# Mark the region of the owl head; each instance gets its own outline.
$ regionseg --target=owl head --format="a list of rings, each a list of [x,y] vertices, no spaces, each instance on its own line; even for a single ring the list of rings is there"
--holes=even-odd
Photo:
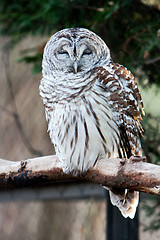
[[[82,28],[72,28],[70,29],[65,29],[60,31],[56,33],[50,38],[45,47],[44,52],[42,65],[43,71],[42,70],[43,76],[50,74],[54,71],[59,71],[57,72],[63,71],[63,73],[69,73],[78,74],[85,73],[102,64],[106,62],[111,60],[110,53],[109,49],[102,39],[94,33],[86,29]]]

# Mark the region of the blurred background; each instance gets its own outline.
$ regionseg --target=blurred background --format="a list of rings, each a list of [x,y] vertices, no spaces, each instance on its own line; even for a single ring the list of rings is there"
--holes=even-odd
[[[0,158],[12,160],[21,160],[38,156],[54,154],[54,149],[47,133],[47,124],[45,120],[44,109],[39,93],[39,84],[41,77],[41,64],[43,49],[49,37],[57,31],[69,27],[85,27],[99,35],[109,46],[114,61],[122,64],[132,71],[137,81],[143,98],[146,115],[142,124],[144,129],[144,136],[142,140],[143,155],[147,157],[147,161],[159,164],[160,160],[160,0],[126,0],[122,1],[88,0],[23,0],[19,1],[11,0],[0,0],[0,7]],[[75,239],[79,240],[106,239],[106,203],[105,194],[98,197],[91,196],[87,198],[83,197],[83,188],[81,188],[78,199],[71,198],[58,200],[52,198],[44,200],[40,199],[24,201],[14,201],[11,196],[8,202],[0,198],[0,239],[11,240],[29,239],[48,240]],[[159,240],[160,230],[160,198],[155,196],[142,195],[139,210],[139,239],[146,239]]]

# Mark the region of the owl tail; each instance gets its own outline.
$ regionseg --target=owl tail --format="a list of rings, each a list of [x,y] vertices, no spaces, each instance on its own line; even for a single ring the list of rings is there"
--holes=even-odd
[[[139,192],[126,189],[119,189],[113,190],[112,188],[112,191],[109,191],[110,199],[112,204],[118,207],[122,214],[125,218],[129,217],[129,218],[133,219],[135,215],[137,206],[139,201]]]

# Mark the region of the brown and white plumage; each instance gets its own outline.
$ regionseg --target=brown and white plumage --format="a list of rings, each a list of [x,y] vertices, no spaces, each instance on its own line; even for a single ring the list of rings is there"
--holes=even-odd
[[[142,130],[140,123],[142,119],[140,111],[144,114],[143,103],[135,80],[131,72],[121,65],[114,63],[111,58],[109,49],[102,39],[92,32],[86,29],[80,28],[74,29],[65,29],[53,35],[50,39],[45,47],[42,66],[43,68],[43,76],[40,86],[40,95],[42,96],[45,107],[46,114],[46,118],[48,122],[48,129],[50,137],[55,147],[56,153],[62,163],[63,170],[66,172],[73,172],[75,173],[87,171],[89,167],[94,167],[99,159],[104,158],[116,157],[129,157],[133,155],[141,155],[141,150],[139,134]],[[111,202],[119,208],[124,217],[128,217],[133,218],[135,213],[138,202],[138,193],[136,192],[120,189],[111,189],[110,194]]]

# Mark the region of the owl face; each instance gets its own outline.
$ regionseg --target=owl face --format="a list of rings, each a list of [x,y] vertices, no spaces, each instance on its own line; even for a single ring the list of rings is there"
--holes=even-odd
[[[65,29],[58,32],[51,37],[46,46],[44,51],[43,62],[47,63],[47,67],[50,73],[53,71],[62,71],[65,73],[69,73],[78,74],[86,72],[91,70],[95,67],[101,64],[105,61],[110,61],[110,52],[108,48],[102,39],[92,32],[86,29],[80,28],[76,28],[74,29]],[[43,69],[43,74],[46,75],[45,66]]]

